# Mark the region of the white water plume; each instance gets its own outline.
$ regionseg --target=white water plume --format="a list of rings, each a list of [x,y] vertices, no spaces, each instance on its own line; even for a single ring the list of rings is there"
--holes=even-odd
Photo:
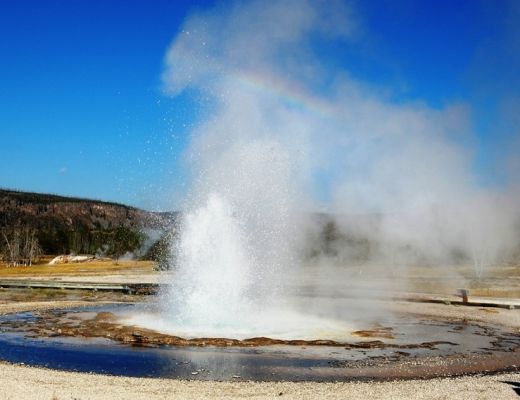
[[[188,327],[195,332],[227,332],[231,330],[238,332],[258,323],[257,314],[277,301],[285,276],[295,265],[293,243],[295,225],[291,216],[295,209],[292,173],[292,166],[283,145],[273,140],[265,139],[233,143],[217,158],[207,165],[199,165],[198,179],[181,226],[182,235],[175,249],[178,267],[167,295],[168,316],[181,329]]]

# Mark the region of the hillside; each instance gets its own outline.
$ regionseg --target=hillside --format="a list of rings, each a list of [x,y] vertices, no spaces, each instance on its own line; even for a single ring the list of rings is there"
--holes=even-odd
[[[174,221],[177,213],[155,213],[116,203],[94,200],[0,189],[0,230],[12,233],[14,229],[34,232],[43,252],[48,254],[77,253],[95,253],[109,245],[112,237],[117,233],[140,233],[151,230],[163,230]]]

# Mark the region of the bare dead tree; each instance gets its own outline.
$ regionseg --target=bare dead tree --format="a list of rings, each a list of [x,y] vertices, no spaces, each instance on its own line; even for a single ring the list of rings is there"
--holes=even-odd
[[[16,266],[20,257],[20,234],[18,229],[12,229],[10,232],[5,230],[2,231],[2,234],[7,252],[6,260],[9,266]]]
[[[3,259],[7,262],[8,266],[27,265],[31,265],[41,256],[42,252],[38,239],[36,235],[36,230],[29,228],[16,228],[2,230],[2,240],[4,251]]]
[[[27,260],[28,258],[29,266],[31,266],[33,262],[34,261],[38,260],[42,253],[42,250],[37,237],[36,238],[36,234],[35,230],[31,230],[30,236],[29,234],[28,236],[28,240],[26,243],[27,252],[26,256]]]

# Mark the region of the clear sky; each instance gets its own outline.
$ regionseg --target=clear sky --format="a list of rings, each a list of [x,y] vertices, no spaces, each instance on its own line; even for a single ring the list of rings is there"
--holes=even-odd
[[[0,7],[0,187],[111,200],[152,209],[174,207],[183,191],[184,175],[178,161],[188,141],[187,132],[200,113],[197,102],[186,94],[172,99],[163,93],[161,79],[166,51],[190,12],[214,6],[215,1],[138,1],[90,0],[48,1],[4,0]],[[419,101],[438,108],[448,103],[460,102],[469,105],[476,134],[477,150],[475,170],[485,184],[498,184],[505,173],[497,162],[517,132],[514,118],[519,107],[520,27],[520,2],[500,0],[481,1],[445,0],[354,1],[353,8],[360,25],[360,37],[350,44],[323,46],[323,59],[364,82],[393,90],[395,101]]]

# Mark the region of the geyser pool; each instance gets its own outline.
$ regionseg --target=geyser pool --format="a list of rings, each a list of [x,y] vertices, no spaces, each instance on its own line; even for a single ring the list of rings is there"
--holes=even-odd
[[[132,315],[156,312],[147,305],[119,304],[63,309],[51,309],[0,316],[0,358],[9,361],[60,369],[133,376],[178,377],[193,379],[298,380],[333,381],[359,379],[386,379],[445,376],[506,370],[518,365],[520,354],[520,340],[517,334],[506,328],[487,322],[473,323],[460,318],[453,320],[444,316],[447,305],[424,305],[420,307],[430,315],[417,314],[418,309],[414,303],[375,302],[389,316],[384,324],[368,325],[361,321],[356,322],[365,329],[344,331],[341,341],[279,341],[257,338],[242,341],[223,339],[202,338],[190,340],[127,324]],[[488,320],[490,313],[477,309],[471,314]],[[506,314],[515,311],[501,310]]]

